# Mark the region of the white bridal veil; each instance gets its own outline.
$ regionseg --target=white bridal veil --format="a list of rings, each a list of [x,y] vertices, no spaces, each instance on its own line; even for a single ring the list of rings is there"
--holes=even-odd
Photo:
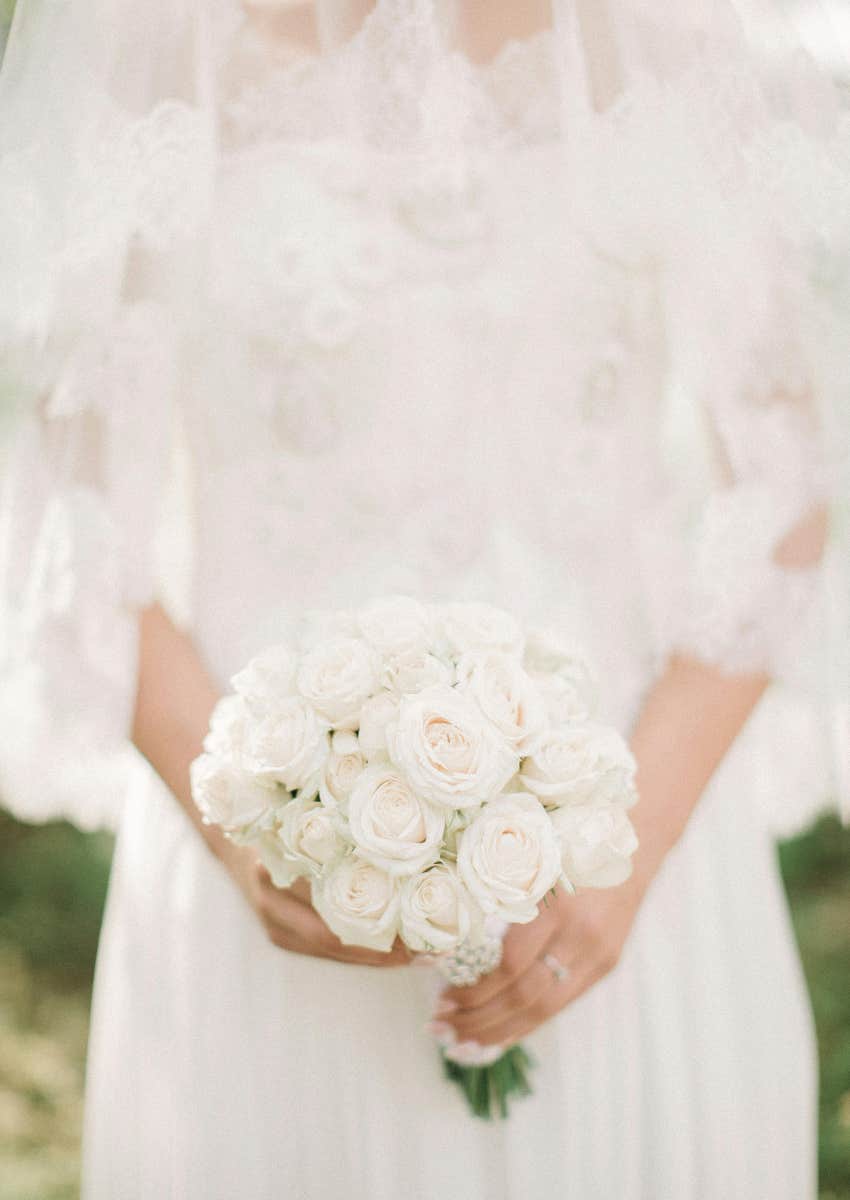
[[[769,667],[779,680],[760,723],[783,741],[804,743],[823,795],[850,796],[850,602],[847,584],[847,443],[850,436],[846,318],[850,303],[850,127],[837,86],[807,53],[798,28],[773,0],[316,0],[146,0],[18,0],[0,83],[0,396],[14,419],[0,538],[0,713],[8,735],[0,753],[0,794],[27,817],[69,814],[89,825],[111,820],[116,782],[126,763],[137,609],[158,590],[154,550],[159,486],[179,383],[181,314],[191,305],[220,163],[239,145],[264,140],[329,146],[340,171],[368,160],[372,192],[389,185],[447,243],[475,236],[476,192],[489,154],[512,136],[489,108],[480,75],[497,80],[504,105],[528,78],[511,72],[519,41],[545,38],[560,100],[557,117],[525,104],[523,119],[560,151],[551,158],[552,186],[602,255],[658,273],[672,355],[656,433],[682,486],[678,511],[659,514],[646,595],[658,632],[658,652],[681,648],[733,669]],[[832,509],[831,543],[821,566],[777,564],[775,547],[826,498]]]

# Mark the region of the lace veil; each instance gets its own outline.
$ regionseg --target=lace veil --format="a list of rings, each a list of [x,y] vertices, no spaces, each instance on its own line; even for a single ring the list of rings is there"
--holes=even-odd
[[[512,57],[521,43],[545,45],[538,70],[553,73],[559,99],[555,116],[515,97],[517,115],[535,138],[556,144],[551,183],[601,254],[657,275],[670,346],[670,377],[657,436],[681,487],[676,512],[659,512],[648,534],[648,602],[657,631],[658,657],[680,649],[735,670],[769,668],[779,681],[773,724],[830,742],[831,793],[850,797],[850,594],[846,583],[849,405],[846,320],[850,305],[850,127],[839,88],[808,54],[800,31],[777,0],[522,0],[316,0],[18,0],[0,83],[0,397],[14,420],[0,539],[0,715],[29,714],[0,766],[0,791],[32,818],[67,813],[89,826],[113,819],[108,795],[123,761],[132,690],[135,610],[156,592],[155,506],[138,502],[161,488],[179,358],[177,313],[190,299],[221,160],[245,141],[284,137],[297,144],[327,141],[340,166],[367,157],[374,179],[392,179],[447,239],[468,236],[483,162],[517,135],[510,122],[495,119],[482,72],[512,108]],[[832,534],[824,563],[776,561],[781,540],[824,501],[832,510]],[[48,738],[91,751],[51,786],[33,773],[31,756]],[[257,122],[250,87],[264,71],[274,75],[273,104]],[[94,786],[98,768],[110,786]]]

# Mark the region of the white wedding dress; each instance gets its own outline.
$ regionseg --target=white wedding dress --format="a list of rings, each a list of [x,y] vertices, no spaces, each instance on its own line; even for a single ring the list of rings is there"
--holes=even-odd
[[[3,776],[7,799],[31,818],[63,811],[94,825],[125,790],[127,747],[110,737],[132,700],[132,626],[120,597],[145,594],[157,466],[176,444],[182,539],[160,546],[158,575],[172,588],[192,554],[187,624],[221,686],[296,613],[391,592],[492,601],[566,631],[589,647],[601,678],[602,715],[627,732],[666,652],[678,645],[730,664],[779,663],[812,579],[752,564],[753,546],[779,520],[801,474],[799,391],[764,401],[775,382],[755,352],[739,390],[750,389],[703,535],[697,570],[677,533],[710,467],[672,455],[657,429],[677,357],[676,328],[656,265],[606,253],[554,188],[552,41],[547,32],[511,44],[489,65],[465,72],[493,141],[464,176],[399,172],[331,137],[302,136],[305,111],[320,121],[323,80],[318,64],[229,85],[214,205],[183,299],[164,312],[148,295],[129,297],[107,339],[81,339],[50,407],[22,437],[18,453],[29,496],[49,490],[27,605],[27,658],[16,665],[3,713],[26,711],[23,745],[39,745],[46,721],[54,747],[43,766],[21,752]],[[534,1097],[516,1103],[510,1121],[489,1125],[470,1117],[425,1031],[435,984],[429,969],[370,970],[278,951],[165,788],[138,764],[123,804],[96,979],[88,1077],[84,1193],[87,1200],[798,1200],[816,1195],[816,1060],[812,1021],[765,810],[811,774],[802,712],[769,697],[722,766],[654,883],[615,971],[527,1041],[536,1060]],[[113,398],[106,477],[94,487],[83,465],[106,391]],[[61,489],[43,448],[45,423],[77,455]],[[179,346],[179,423],[176,429],[155,383]],[[98,497],[106,488],[119,515],[124,551]],[[771,345],[789,358],[785,324]]]

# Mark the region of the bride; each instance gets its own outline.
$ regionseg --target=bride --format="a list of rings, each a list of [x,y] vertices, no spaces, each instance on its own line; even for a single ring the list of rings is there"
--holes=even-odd
[[[0,325],[4,389],[18,407],[3,505],[0,794],[26,820],[62,817],[119,831],[96,978],[88,1075],[83,1191],[88,1200],[314,1200],[541,1200],[568,1195],[579,1200],[799,1200],[816,1195],[816,1067],[811,1016],[775,861],[770,822],[827,794],[826,718],[825,653],[839,683],[847,662],[826,645],[825,601],[846,622],[826,514],[845,428],[830,402],[846,387],[824,251],[838,226],[840,118],[830,93],[767,1],[695,0],[673,7],[642,0],[295,0],[19,2],[0,85]],[[300,886],[277,891],[252,854],[202,824],[190,798],[189,769],[226,681],[295,614],[394,593],[495,603],[554,626],[592,652],[604,716],[628,735],[640,768],[634,874],[618,888],[558,895],[530,925],[511,928],[500,968],[471,988],[450,991],[434,1012],[432,972],[399,947],[386,954],[344,946],[329,932]],[[504,1122],[477,1122],[441,1075],[431,1030],[485,1043],[524,1040],[536,1059],[535,1090]]]

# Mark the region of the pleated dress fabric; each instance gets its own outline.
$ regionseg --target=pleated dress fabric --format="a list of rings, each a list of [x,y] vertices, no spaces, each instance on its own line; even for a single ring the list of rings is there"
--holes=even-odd
[[[615,972],[526,1041],[536,1061],[533,1097],[517,1102],[508,1122],[488,1124],[471,1116],[459,1092],[443,1078],[436,1049],[424,1030],[435,986],[429,969],[372,970],[290,955],[273,948],[235,887],[207,853],[169,798],[142,786],[128,807],[118,845],[97,977],[89,1071],[84,1194],[90,1200],[145,1197],[352,1200],[469,1200],[525,1200],[681,1197],[690,1200],[795,1200],[816,1195],[816,1056],[811,1016],[770,838],[740,793],[720,779],[654,883]]]

